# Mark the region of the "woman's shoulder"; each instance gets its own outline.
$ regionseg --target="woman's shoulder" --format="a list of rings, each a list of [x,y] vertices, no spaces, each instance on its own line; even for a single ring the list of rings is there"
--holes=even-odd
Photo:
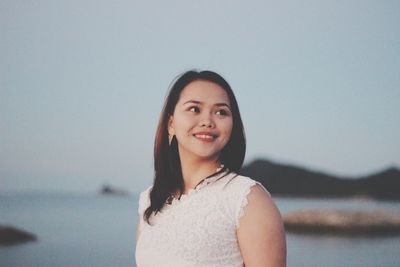
[[[249,192],[252,187],[256,185],[265,191],[269,194],[268,190],[258,181],[250,177],[244,176],[234,172],[231,172],[224,187],[225,190],[234,191],[240,191]]]
[[[226,201],[223,202],[227,209],[237,228],[239,225],[239,219],[243,216],[246,205],[247,206],[249,198],[253,198],[254,194],[256,197],[256,202],[266,202],[265,198],[270,198],[270,195],[266,188],[258,181],[250,177],[245,176],[235,173],[230,172],[226,179],[222,190],[223,194],[221,194]],[[263,198],[259,197],[262,196]]]
[[[142,197],[143,196],[149,195],[151,190],[153,186],[154,185],[151,185],[147,187],[147,188],[140,192],[140,196]]]
[[[141,202],[145,200],[145,199],[149,199],[150,197],[150,193],[153,186],[154,185],[152,185],[147,187],[142,191],[140,191],[139,196],[139,202]]]
[[[139,194],[139,205],[138,209],[139,213],[143,213],[146,208],[150,205],[150,193],[153,186],[152,185],[148,187]]]

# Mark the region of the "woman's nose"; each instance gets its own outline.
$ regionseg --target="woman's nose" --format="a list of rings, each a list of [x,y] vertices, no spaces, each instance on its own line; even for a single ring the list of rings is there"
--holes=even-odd
[[[214,127],[214,123],[212,117],[212,115],[210,114],[203,114],[203,115],[200,122],[200,126],[210,128]]]

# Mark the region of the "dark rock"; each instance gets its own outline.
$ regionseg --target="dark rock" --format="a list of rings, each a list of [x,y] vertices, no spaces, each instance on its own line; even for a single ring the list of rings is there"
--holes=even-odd
[[[100,194],[109,195],[127,196],[129,194],[128,191],[121,189],[115,188],[109,185],[103,185],[101,189],[100,190]]]
[[[0,245],[6,246],[19,244],[31,241],[36,241],[37,237],[33,234],[27,232],[10,226],[4,226],[0,225]]]

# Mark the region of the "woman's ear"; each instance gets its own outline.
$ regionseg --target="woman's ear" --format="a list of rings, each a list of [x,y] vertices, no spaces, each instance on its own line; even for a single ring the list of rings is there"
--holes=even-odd
[[[174,128],[173,125],[173,117],[172,114],[169,118],[168,123],[168,134],[172,136],[175,134]]]

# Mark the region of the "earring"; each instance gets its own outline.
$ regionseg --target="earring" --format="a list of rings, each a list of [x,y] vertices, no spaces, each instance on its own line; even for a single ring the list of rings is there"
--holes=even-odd
[[[168,143],[169,141],[169,145],[170,147],[174,136],[174,135],[168,135],[168,140],[169,138]]]

